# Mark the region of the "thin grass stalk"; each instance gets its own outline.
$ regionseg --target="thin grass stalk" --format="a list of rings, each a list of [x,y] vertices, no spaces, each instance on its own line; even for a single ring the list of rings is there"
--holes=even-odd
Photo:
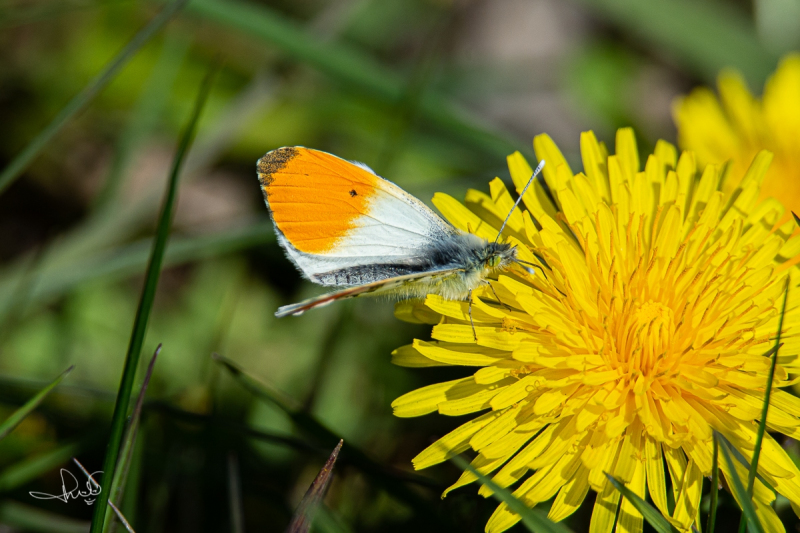
[[[4,421],[0,425],[0,441],[4,438],[26,418],[74,368],[74,365],[72,365],[60,375],[55,380],[40,391]]]
[[[310,31],[299,28],[295,23],[276,11],[262,4],[237,0],[193,0],[186,9],[218,24],[224,24],[235,28],[239,34],[250,34],[269,42],[285,56],[293,60],[305,63],[338,82],[378,100],[394,105],[402,100],[406,86],[405,77],[373,60],[358,49],[339,43],[334,43],[321,39]],[[520,144],[518,140],[493,128],[479,119],[469,116],[465,110],[456,106],[441,95],[430,93],[419,94],[419,115],[454,138],[483,153],[505,157],[509,153],[518,149],[530,156],[529,150]]]
[[[661,512],[644,500],[644,499],[627,487],[620,481],[606,472],[605,474],[608,480],[617,491],[632,504],[643,517],[646,522],[651,525],[657,533],[679,533],[677,529],[667,520],[664,517]],[[695,524],[691,524],[694,532],[696,529]]]
[[[465,459],[458,454],[449,459],[462,470],[472,473],[480,483],[486,486],[492,491],[492,495],[495,499],[504,504],[512,511],[518,514],[521,518],[521,522],[531,533],[572,533],[572,530],[562,523],[551,521],[542,511],[530,508],[507,489],[498,485],[489,477],[479,472]]]
[[[126,484],[139,427],[144,398],[147,389],[153,372],[156,360],[163,346],[159,344],[154,353],[148,366],[138,397],[125,433],[115,472],[109,487],[106,491],[108,500],[110,504],[115,501],[121,505],[124,491]],[[103,532],[109,532],[113,533],[115,529],[112,515],[107,514],[104,521]]]
[[[73,457],[72,460],[79,468],[84,474],[90,482],[92,486],[96,488],[101,489],[100,485],[94,478],[92,474],[88,472],[88,471],[77,458]],[[99,489],[97,493],[99,494]]]
[[[229,498],[231,529],[232,533],[244,533],[244,517],[242,501],[242,495],[240,473],[238,459],[232,451],[228,456],[228,480]]]
[[[201,86],[189,121],[183,133],[174,159],[160,216],[139,304],[135,318],[113,416],[110,436],[103,465],[105,478],[113,480],[125,426],[126,418],[134,381],[149,318],[152,308],[172,222],[177,195],[178,181],[183,162],[194,138],[200,115],[209,94],[216,65],[208,73]],[[100,533],[104,524],[106,505],[95,506],[90,533]]]
[[[186,4],[189,0],[175,0],[169,4],[144,27],[134,37],[100,73],[85,86],[83,90],[70,101],[59,113],[11,162],[0,174],[0,194],[13,183],[54,136],[103,89],[107,86],[126,63]]]
[[[415,491],[409,489],[402,481],[412,481],[419,485],[439,488],[436,482],[418,474],[398,472],[393,468],[375,461],[365,452],[354,446],[348,446],[343,453],[343,460],[348,461],[370,477],[391,495],[408,504],[422,515],[426,515],[430,521],[441,527],[453,527],[452,521],[439,513],[437,509]],[[224,367],[235,380],[255,395],[277,406],[287,414],[295,425],[310,437],[326,446],[333,442],[338,442],[340,438],[312,415],[302,409],[297,401],[247,374],[234,362],[217,354],[213,354],[213,359]]]
[[[26,306],[40,305],[44,302],[64,294],[77,285],[88,280],[103,278],[107,280],[124,278],[145,272],[153,242],[149,237],[132,243],[101,251],[89,253],[48,267],[40,273],[27,298]],[[272,223],[268,220],[245,227],[192,237],[177,237],[171,240],[166,252],[164,264],[168,266],[190,262],[205,258],[228,254],[272,242],[275,238]],[[15,288],[13,283],[0,280],[0,323],[13,311],[4,298],[12,294]]]
[[[714,430],[714,437],[719,443],[721,454],[730,474],[726,476],[730,490],[736,500],[740,503],[743,513],[748,519],[750,526],[755,533],[766,533],[757,516],[754,505],[751,498],[747,496],[745,487],[735,468],[734,462],[731,451],[733,447],[720,433]]]
[[[296,509],[291,522],[284,533],[308,533],[311,529],[315,517],[322,503],[332,478],[334,466],[343,445],[343,441],[341,439],[310,486],[300,503]]]
[[[85,533],[88,528],[88,521],[79,520],[52,512],[46,511],[40,508],[16,502],[10,499],[5,499],[0,505],[0,524],[14,531],[23,531],[55,533]]]
[[[43,476],[62,465],[71,458],[79,453],[84,446],[82,442],[71,442],[55,449],[38,454],[16,462],[10,465],[0,473],[0,493],[9,492]]]
[[[129,533],[135,533],[135,531],[120,510],[115,506],[111,500],[108,500],[108,505],[112,508],[115,513],[117,517]]]
[[[766,428],[766,423],[770,402],[771,394],[779,349],[781,344],[781,336],[784,320],[791,276],[787,274],[783,301],[774,348],[771,358],[761,415],[760,419],[750,467],[748,477],[746,492],[749,499],[753,494],[759,458],[763,439]],[[744,513],[740,519],[739,529],[739,533],[744,533],[746,528],[747,521]]]
[[[713,438],[712,472],[709,516],[707,526],[706,533],[714,533],[718,500],[719,478],[719,443],[717,438]]]
[[[313,415],[306,411],[298,401],[260,380],[248,374],[237,364],[226,357],[213,353],[212,358],[224,368],[238,382],[251,393],[283,410],[300,429],[309,436],[317,439],[324,447],[337,442],[343,438],[331,430]],[[373,475],[386,482],[393,482],[400,481],[409,482],[439,490],[443,489],[436,481],[419,474],[406,472],[380,463],[375,460],[365,451],[354,445],[349,445],[343,452],[343,460],[348,461],[368,474]]]
[[[54,279],[69,280],[70,284],[78,282],[77,277],[84,279],[103,275],[101,271],[108,271],[106,265],[119,264],[111,250],[132,238],[131,228],[138,228],[157,216],[163,189],[160,183],[151,183],[138,201],[130,203],[111,200],[103,209],[95,209],[87,221],[46,246],[46,255],[37,270],[37,278],[31,289],[31,298],[37,298],[41,290]],[[243,129],[251,116],[263,107],[271,96],[271,84],[267,81],[254,81],[236,97],[204,135],[199,135],[190,154],[184,164],[182,182],[192,178],[224,152]],[[12,288],[20,285],[29,270],[30,259],[22,258],[0,270],[0,323],[9,312]],[[138,246],[136,274],[144,273],[152,245],[151,240],[133,245]],[[261,231],[251,226],[251,234],[259,237],[261,242],[266,242],[275,237],[269,217],[263,217],[266,221],[267,231]],[[74,264],[92,256],[96,258],[90,272]],[[164,261],[169,262],[175,248],[182,246],[180,239],[172,239]],[[221,235],[217,242],[227,249],[227,243],[240,242],[237,236],[226,237]],[[205,249],[198,240],[195,250],[206,257],[215,252],[204,253]],[[26,309],[35,303],[42,304],[29,299],[26,303]],[[188,38],[181,38],[180,42],[190,42]],[[238,227],[235,232],[248,229]]]
[[[166,32],[160,55],[131,113],[130,118],[118,139],[113,159],[104,184],[94,201],[95,209],[102,211],[113,206],[118,197],[132,158],[142,141],[148,137],[157,125],[166,106],[181,65],[190,47],[190,40],[184,36],[178,37]]]

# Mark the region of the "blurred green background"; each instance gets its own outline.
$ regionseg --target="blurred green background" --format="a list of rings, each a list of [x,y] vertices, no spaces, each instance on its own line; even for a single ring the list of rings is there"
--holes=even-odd
[[[390,402],[399,395],[426,384],[467,375],[470,369],[408,369],[391,366],[390,351],[430,332],[394,319],[391,303],[368,300],[342,303],[295,318],[275,319],[276,307],[322,292],[300,278],[275,241],[255,175],[255,161],[269,149],[302,144],[364,162],[426,203],[437,190],[462,198],[468,186],[483,189],[495,175],[509,183],[504,156],[518,149],[532,160],[531,138],[546,131],[576,164],[579,132],[592,128],[607,143],[618,126],[635,126],[644,152],[661,137],[674,142],[670,101],[698,84],[713,84],[720,67],[737,66],[757,93],[783,52],[800,46],[800,0],[473,0],[306,0],[292,1],[192,0],[144,44],[99,94],[50,138],[0,195],[0,420],[73,363],[77,367],[41,407],[0,443],[0,531],[86,531],[92,510],[82,502],[34,501],[28,491],[60,492],[59,469],[74,455],[91,471],[101,468],[110,420],[163,189],[179,135],[209,64],[221,64],[181,179],[179,203],[137,380],[157,344],[164,344],[148,392],[122,512],[139,532],[232,531],[229,475],[241,484],[242,517],[247,531],[282,531],[332,447],[297,428],[282,410],[256,399],[210,358],[215,351],[296,400],[313,417],[376,460],[368,466],[343,456],[326,502],[331,511],[314,527],[319,531],[480,531],[496,505],[466,487],[440,501],[440,491],[458,477],[457,467],[443,464],[410,481],[411,457],[462,421],[433,415],[408,421],[392,417]],[[0,169],[6,167],[163,7],[163,3],[122,0],[2,0],[0,12]],[[592,496],[568,523],[576,531],[587,531]]]

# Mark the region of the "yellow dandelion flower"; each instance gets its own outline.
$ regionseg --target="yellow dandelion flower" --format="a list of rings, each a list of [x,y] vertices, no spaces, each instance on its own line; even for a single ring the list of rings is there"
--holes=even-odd
[[[784,58],[774,74],[765,85],[762,99],[758,100],[749,91],[741,75],[733,70],[722,71],[718,80],[719,99],[709,88],[696,88],[691,94],[676,101],[673,110],[681,148],[694,151],[701,167],[707,164],[722,164],[730,161],[731,165],[722,184],[724,192],[732,192],[737,186],[756,155],[764,148],[776,156],[766,175],[761,191],[761,198],[779,198],[791,211],[800,212],[800,54],[793,54]]]
[[[698,517],[703,480],[712,470],[712,428],[724,435],[748,460],[752,455],[770,361],[766,354],[774,344],[786,276],[796,272],[782,265],[800,252],[800,237],[791,237],[795,222],[777,225],[785,210],[776,200],[759,201],[759,189],[771,156],[759,153],[733,196],[719,192],[720,167],[709,165],[699,174],[694,155],[661,141],[641,169],[633,130],[623,129],[617,133],[615,156],[589,132],[580,137],[584,173],[574,174],[554,142],[544,134],[533,141],[537,156],[546,161],[545,177],[550,193],[536,183],[523,198],[527,211],[512,214],[506,233],[523,260],[541,265],[544,275],[515,267],[474,293],[472,308],[477,342],[469,322],[467,302],[447,301],[431,294],[424,302],[397,304],[399,318],[433,325],[432,341],[419,340],[392,353],[395,364],[412,367],[459,365],[478,368],[472,376],[428,386],[401,396],[392,403],[396,416],[413,417],[435,412],[452,417],[482,412],[414,457],[415,469],[431,467],[469,449],[478,453],[471,465],[503,487],[515,485],[514,495],[530,506],[553,499],[549,518],[563,520],[580,506],[590,489],[597,492],[590,532],[641,532],[643,516],[608,483],[603,472],[610,472],[643,498],[647,492],[657,508],[682,530],[688,530]],[[800,436],[800,399],[781,390],[800,369],[795,355],[800,347],[800,289],[790,291],[767,428],[792,436]],[[769,531],[784,530],[771,505],[776,491],[800,507],[800,472],[775,439],[766,434],[755,489],[755,508]],[[432,201],[453,225],[492,240],[514,201],[500,180],[493,180],[488,195],[470,189],[464,204],[438,193]],[[485,527],[488,532],[505,531],[521,518],[501,503]],[[519,192],[531,175],[531,167],[518,152],[507,158],[512,178]],[[477,480],[467,471],[445,493]],[[666,473],[672,480],[673,512],[668,507]],[[492,492],[483,485],[478,492],[487,497]],[[739,475],[746,479],[747,469],[738,465]]]

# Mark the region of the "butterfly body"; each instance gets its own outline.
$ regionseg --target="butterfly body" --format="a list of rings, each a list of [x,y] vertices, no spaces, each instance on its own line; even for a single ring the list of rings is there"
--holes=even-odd
[[[338,291],[278,309],[277,316],[297,314],[339,299],[365,295],[382,295],[398,299],[419,298],[436,293],[447,299],[463,300],[494,272],[506,268],[516,260],[516,249],[505,243],[494,243],[454,228],[421,202],[392,183],[379,177],[366,166],[344,160],[327,153],[300,147],[286,147],[267,153],[257,164],[260,184],[274,223],[279,242],[289,257],[306,278],[320,285],[345,288]]]

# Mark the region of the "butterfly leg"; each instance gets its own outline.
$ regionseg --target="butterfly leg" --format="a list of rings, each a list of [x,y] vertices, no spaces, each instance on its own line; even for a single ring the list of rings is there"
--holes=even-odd
[[[477,343],[477,336],[472,315],[472,290],[470,290],[468,294],[468,298],[469,302],[468,307],[468,313],[473,334],[474,339]]]
[[[487,281],[498,303],[510,311],[511,307],[503,303],[499,296],[496,292],[491,282]]]

